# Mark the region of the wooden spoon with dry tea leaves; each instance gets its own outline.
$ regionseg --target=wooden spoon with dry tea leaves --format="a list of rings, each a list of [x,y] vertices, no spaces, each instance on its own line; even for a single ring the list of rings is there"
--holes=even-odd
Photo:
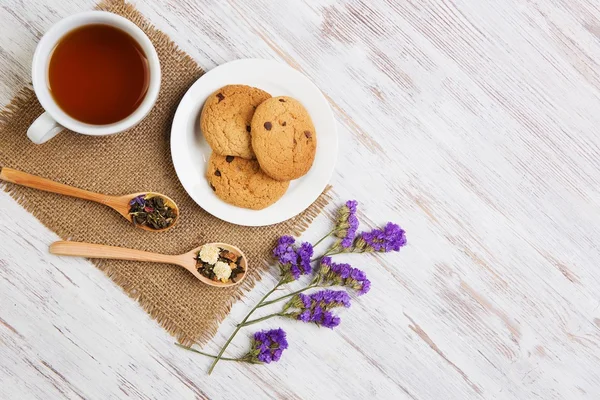
[[[196,248],[186,253],[178,255],[169,255],[119,247],[70,241],[57,241],[50,246],[50,253],[57,255],[76,256],[91,258],[129,260],[173,264],[184,268],[205,284],[216,287],[229,287],[239,284],[247,275],[248,260],[242,251],[237,247],[224,243],[210,243]]]
[[[31,174],[9,168],[2,168],[0,172],[0,180],[40,190],[96,202],[111,207],[135,226],[147,231],[160,232],[166,231],[174,226],[179,216],[179,210],[175,202],[169,197],[159,193],[145,192],[116,196],[112,196],[88,191],[63,184]]]

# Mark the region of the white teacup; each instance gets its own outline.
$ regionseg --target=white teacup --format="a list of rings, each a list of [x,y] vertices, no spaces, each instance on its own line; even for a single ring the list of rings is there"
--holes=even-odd
[[[32,68],[32,80],[34,89],[38,99],[45,111],[41,116],[37,118],[29,128],[27,134],[30,140],[37,144],[44,143],[52,138],[65,128],[78,133],[96,136],[109,135],[124,131],[136,125],[149,113],[157,99],[159,93],[161,77],[160,65],[157,53],[151,42],[141,29],[132,22],[118,15],[102,11],[91,11],[73,15],[58,22],[44,35],[37,46],[33,59]],[[104,24],[114,26],[128,33],[140,46],[143,50],[149,63],[149,85],[145,98],[136,110],[124,119],[114,123],[105,125],[95,125],[84,123],[73,118],[64,112],[55,101],[50,92],[48,80],[48,71],[50,59],[54,48],[65,35],[75,29],[88,24]]]

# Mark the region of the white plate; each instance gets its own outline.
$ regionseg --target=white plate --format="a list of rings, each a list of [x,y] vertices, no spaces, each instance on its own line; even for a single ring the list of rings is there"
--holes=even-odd
[[[276,61],[256,59],[243,59],[224,64],[208,72],[192,85],[181,101],[174,117],[171,134],[171,151],[175,170],[183,186],[196,203],[211,214],[230,223],[249,226],[261,226],[273,224],[289,219],[308,208],[318,197],[328,184],[336,163],[338,143],[336,123],[330,105],[318,88],[306,77],[295,69]],[[292,182],[286,194],[276,203],[262,210],[250,210],[230,205],[219,199],[211,189],[205,177],[207,161],[212,151],[201,133],[199,119],[202,107],[208,96],[221,87],[230,84],[244,84],[262,89],[274,96],[290,96],[300,101],[308,111],[313,121],[317,135],[317,147],[315,160],[308,174]]]

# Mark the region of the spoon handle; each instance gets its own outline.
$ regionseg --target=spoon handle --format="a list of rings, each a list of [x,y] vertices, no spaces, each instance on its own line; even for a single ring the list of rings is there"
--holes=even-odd
[[[50,245],[50,253],[58,255],[77,256],[92,258],[128,260],[175,264],[180,264],[179,256],[174,256],[148,252],[139,250],[118,247],[105,245],[86,243],[82,242],[62,241],[57,241]]]
[[[47,179],[10,168],[2,168],[0,172],[0,180],[44,191],[83,199],[98,202],[106,205],[113,197],[88,191],[63,184]]]

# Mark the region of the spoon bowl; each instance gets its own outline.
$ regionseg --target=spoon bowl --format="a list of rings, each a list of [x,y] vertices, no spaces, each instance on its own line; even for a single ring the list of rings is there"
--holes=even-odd
[[[240,266],[245,270],[241,276],[238,275],[236,282],[231,281],[226,283],[219,281],[214,281],[211,279],[204,276],[198,272],[196,265],[196,256],[203,246],[198,247],[185,254],[181,255],[185,264],[178,264],[185,268],[205,284],[216,287],[229,287],[237,285],[243,281],[247,274],[247,267],[248,269],[247,259],[243,252],[238,248],[232,245],[225,243],[209,243],[206,245],[213,245],[229,251],[241,257]]]
[[[112,208],[120,214],[135,226],[146,231],[159,232],[163,232],[173,227],[179,218],[179,209],[174,201],[169,197],[159,193],[151,192],[143,192],[119,196],[111,196],[92,192],[56,182],[48,179],[9,168],[2,168],[0,171],[0,180],[40,190],[96,202]],[[163,198],[166,204],[175,210],[176,217],[172,224],[167,227],[160,229],[154,229],[145,225],[134,224],[132,218],[129,214],[131,200],[140,195],[144,195],[152,197],[158,196]]]
[[[222,288],[230,287],[238,285],[245,279],[248,272],[248,260],[242,251],[238,248],[232,245],[225,243],[208,243],[227,250],[241,257],[240,265],[244,270],[243,274],[237,276],[237,280],[224,283],[219,281],[214,281],[204,276],[198,272],[196,264],[196,257],[198,253],[203,246],[200,246],[186,253],[178,255],[169,255],[119,247],[105,245],[68,241],[59,241],[50,245],[49,250],[51,254],[71,256],[78,256],[90,258],[115,259],[163,263],[179,265],[187,270],[199,280],[210,286]]]
[[[150,192],[141,192],[139,193],[129,194],[117,197],[112,197],[108,202],[102,203],[114,209],[125,218],[129,220],[136,227],[147,231],[158,232],[163,232],[172,228],[177,222],[179,218],[179,209],[175,202],[169,197],[160,193]],[[135,224],[132,217],[129,213],[131,206],[131,201],[135,198],[144,194],[146,198],[159,197],[163,198],[166,205],[174,209],[176,216],[172,224],[164,228],[156,229],[150,227],[146,225]]]

